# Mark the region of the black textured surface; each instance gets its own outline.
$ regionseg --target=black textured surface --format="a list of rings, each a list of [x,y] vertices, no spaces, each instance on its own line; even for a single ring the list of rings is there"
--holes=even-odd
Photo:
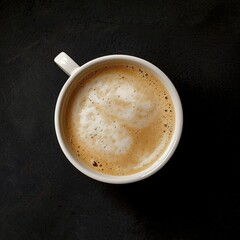
[[[113,1],[22,1],[0,1],[0,239],[87,239],[130,239],[149,240],[156,239],[179,240],[212,239],[239,239],[240,200],[239,183],[240,178],[239,149],[239,121],[240,41],[240,5],[239,1]],[[155,64],[167,74],[176,86],[182,99],[185,120],[183,134],[179,147],[170,162],[157,174],[139,183],[120,186],[99,183],[84,176],[73,167],[64,156],[56,140],[53,121],[55,103],[59,92],[67,77],[53,62],[54,57],[61,51],[65,51],[80,64],[103,55],[121,53],[139,56]]]

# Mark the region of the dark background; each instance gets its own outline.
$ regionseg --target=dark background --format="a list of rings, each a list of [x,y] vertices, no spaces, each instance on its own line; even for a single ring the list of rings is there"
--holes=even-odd
[[[240,1],[171,1],[61,1],[0,1],[0,239],[84,239],[135,239],[144,240],[161,239],[165,240],[226,239],[240,239],[240,197],[239,184],[240,180],[239,143],[237,136],[239,131],[240,31]],[[178,90],[182,101],[184,112],[184,127],[181,142],[175,154],[166,166],[155,175],[144,181],[127,185],[113,185],[101,183],[88,178],[75,169],[64,156],[56,139],[53,120],[55,103],[59,92],[67,77],[53,62],[54,57],[63,50],[80,65],[94,58],[105,55],[119,53],[137,56],[152,62],[168,75]]]

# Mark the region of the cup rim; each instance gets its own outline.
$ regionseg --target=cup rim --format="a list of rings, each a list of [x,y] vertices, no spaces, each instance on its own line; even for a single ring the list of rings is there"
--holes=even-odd
[[[183,113],[181,101],[178,93],[175,87],[171,81],[164,72],[150,62],[138,57],[128,55],[118,54],[113,54],[99,57],[88,62],[79,67],[67,80],[63,86],[61,90],[57,99],[54,116],[55,130],[58,141],[61,148],[63,152],[69,161],[81,172],[87,176],[91,178],[102,182],[114,184],[123,184],[136,182],[144,179],[152,175],[158,171],[169,161],[176,149],[180,140],[182,132],[183,124]],[[78,76],[80,73],[94,65],[113,60],[118,61],[129,61],[142,66],[157,74],[170,94],[175,108],[175,126],[174,133],[171,140],[166,150],[163,155],[150,166],[146,169],[137,173],[129,175],[123,176],[115,176],[103,174],[99,173],[84,166],[70,153],[65,144],[63,138],[60,125],[61,125],[60,121],[61,105],[67,89]]]

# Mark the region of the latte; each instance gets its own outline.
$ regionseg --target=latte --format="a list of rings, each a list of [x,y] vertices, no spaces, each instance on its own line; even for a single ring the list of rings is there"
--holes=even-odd
[[[172,101],[170,95],[159,78],[155,77],[151,72],[135,65],[119,63],[101,67],[92,71],[79,78],[78,82],[69,95],[66,105],[65,117],[63,126],[67,140],[74,154],[83,163],[89,167],[104,174],[120,176],[133,174],[141,171],[147,168],[151,165],[163,154],[170,142],[173,134],[175,122],[175,113]]]

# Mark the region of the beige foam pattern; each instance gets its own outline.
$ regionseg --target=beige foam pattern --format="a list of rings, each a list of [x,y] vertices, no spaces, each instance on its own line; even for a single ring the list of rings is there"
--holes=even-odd
[[[94,168],[107,174],[118,175],[125,175],[133,173],[143,169],[154,162],[168,144],[171,138],[174,125],[174,111],[170,97],[165,89],[159,80],[149,73],[135,66],[118,65],[114,65],[110,67],[104,67],[84,77],[80,82],[71,95],[68,107],[66,126],[69,141],[76,154],[83,161],[89,166]]]

